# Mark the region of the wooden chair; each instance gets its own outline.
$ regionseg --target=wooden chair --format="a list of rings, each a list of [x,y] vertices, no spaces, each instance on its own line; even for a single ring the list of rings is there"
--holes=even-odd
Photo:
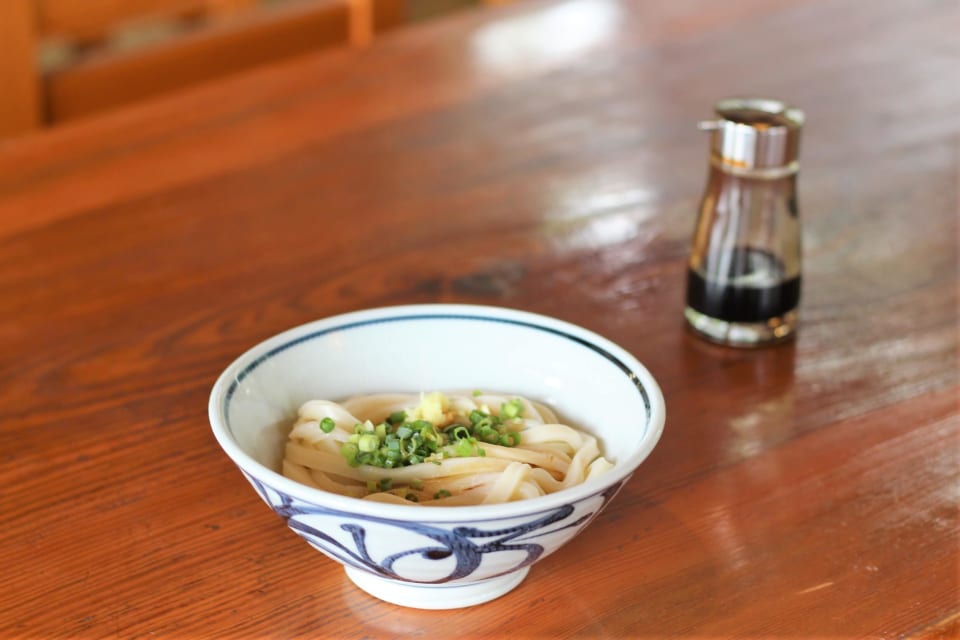
[[[403,0],[302,0],[266,6],[257,0],[0,0],[0,127],[0,139],[156,95],[262,63],[326,47],[350,44],[361,47],[369,42],[375,32],[392,26],[402,19]],[[150,20],[178,25],[179,31],[160,43],[127,51],[109,45],[119,28]],[[37,63],[40,44],[51,41],[66,43],[77,55],[63,67],[45,73]]]

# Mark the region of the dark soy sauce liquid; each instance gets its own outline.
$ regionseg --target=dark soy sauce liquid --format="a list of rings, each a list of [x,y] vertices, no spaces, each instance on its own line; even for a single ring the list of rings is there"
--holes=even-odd
[[[800,275],[784,279],[785,270],[782,262],[769,252],[747,248],[732,249],[725,273],[711,274],[709,278],[691,269],[688,273],[687,292],[687,306],[707,316],[728,322],[749,323],[760,323],[785,314],[795,309],[799,305],[801,282]]]

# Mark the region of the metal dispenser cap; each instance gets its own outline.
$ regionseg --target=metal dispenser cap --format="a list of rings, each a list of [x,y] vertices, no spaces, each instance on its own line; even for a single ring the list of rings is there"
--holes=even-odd
[[[711,162],[721,170],[735,174],[763,178],[778,178],[795,173],[798,169],[799,139],[804,119],[803,112],[779,100],[759,98],[727,98],[716,103],[715,110],[720,119],[699,122],[699,129],[711,131]]]

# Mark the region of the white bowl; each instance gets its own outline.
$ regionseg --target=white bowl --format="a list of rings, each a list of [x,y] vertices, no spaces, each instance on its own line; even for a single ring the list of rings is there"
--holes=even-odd
[[[216,382],[209,401],[209,417],[217,441],[265,501],[297,533],[321,552],[343,564],[350,579],[366,592],[394,604],[425,609],[457,608],[492,600],[519,585],[533,562],[550,554],[579,533],[600,512],[653,449],[662,432],[666,412],[661,391],[649,372],[623,348],[581,327],[544,316],[501,308],[465,305],[420,305],[379,308],[331,317],[293,328],[258,344],[229,365]],[[541,497],[494,505],[444,507],[377,503],[330,493],[292,481],[279,473],[286,439],[300,405],[310,399],[338,400],[355,394],[478,389],[526,396],[552,406],[564,422],[597,435],[604,455],[615,463],[609,472],[579,485]]]

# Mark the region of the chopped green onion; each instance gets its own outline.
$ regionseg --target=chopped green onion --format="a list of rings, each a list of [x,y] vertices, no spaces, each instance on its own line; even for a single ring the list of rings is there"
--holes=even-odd
[[[523,407],[522,402],[517,398],[501,404],[501,416],[511,419],[519,417],[522,413]]]
[[[319,425],[321,429],[325,433],[331,433],[335,429],[336,425],[333,419],[329,417],[325,417],[320,421]]]
[[[439,499],[452,496],[451,495],[451,493],[447,490],[445,489],[441,489],[434,494],[434,499]]]
[[[521,438],[520,434],[516,432],[507,432],[499,436],[497,443],[502,446],[511,447],[516,446],[520,444]]]
[[[469,457],[475,454],[476,447],[475,442],[471,442],[471,439],[464,439],[458,441],[455,448],[456,454],[460,457]]]
[[[411,492],[405,495],[405,499],[412,502],[419,502],[419,499],[417,495]]]
[[[430,423],[427,423],[427,426],[420,427],[419,433],[420,437],[425,441],[430,442],[437,442],[441,439],[439,435]]]
[[[380,440],[375,434],[365,434],[360,436],[357,443],[359,450],[363,452],[372,452],[377,450]]]
[[[356,444],[348,442],[341,445],[341,454],[350,466],[358,466],[359,464],[357,457],[359,450]]]
[[[381,491],[387,491],[391,489],[393,484],[391,478],[382,478],[379,482],[379,487]]]
[[[519,398],[502,403],[499,415],[492,415],[487,408],[472,410],[467,417],[469,424],[455,422],[439,428],[430,421],[421,419],[409,421],[404,411],[393,412],[385,421],[375,425],[369,421],[355,424],[352,433],[341,446],[341,453],[351,466],[367,465],[388,469],[430,462],[440,465],[444,458],[482,456],[487,455],[481,444],[494,444],[502,446],[515,446],[520,443],[520,434],[509,430],[505,420],[512,420],[522,415],[523,405]],[[321,421],[321,429],[336,429],[336,422],[329,417]]]

